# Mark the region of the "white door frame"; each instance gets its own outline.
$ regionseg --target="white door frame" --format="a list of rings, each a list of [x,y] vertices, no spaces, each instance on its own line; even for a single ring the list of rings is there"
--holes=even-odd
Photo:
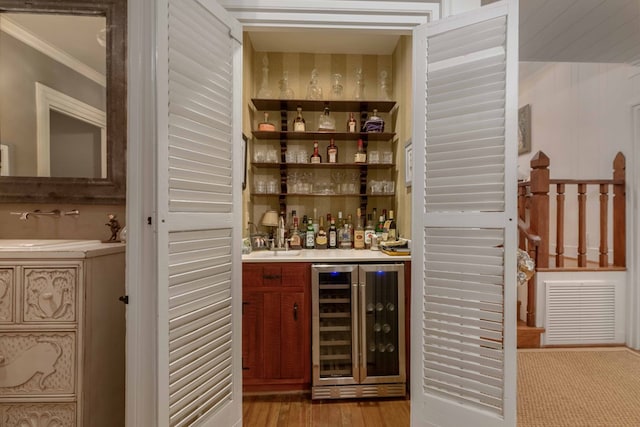
[[[155,0],[138,0],[128,2],[128,86],[127,219],[128,232],[126,284],[130,304],[127,311],[127,328],[126,427],[157,425],[155,400],[157,383],[155,376],[157,363],[153,356],[156,346],[156,303],[158,294],[155,264],[146,254],[153,252],[155,224],[148,222],[155,217],[153,192],[154,184],[148,180],[155,175],[153,161],[155,157],[155,68]],[[332,0],[299,2],[294,0],[225,0],[219,2],[233,16],[246,26],[280,28],[316,28],[361,29],[410,33],[415,26],[440,18],[441,13],[440,2],[393,2],[381,0],[371,0],[364,9],[359,1]]]
[[[638,203],[640,199],[640,174],[636,170],[635,165],[640,165],[640,100],[630,103],[631,121],[632,127],[631,131],[632,139],[632,156],[626,167],[627,176],[626,180],[627,208],[627,266],[628,274],[627,278],[626,335],[626,345],[640,351],[640,238],[637,234],[640,230],[640,220],[638,216]]]

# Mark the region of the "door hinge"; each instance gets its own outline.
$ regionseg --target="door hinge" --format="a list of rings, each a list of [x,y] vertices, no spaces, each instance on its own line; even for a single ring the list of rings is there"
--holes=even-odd
[[[123,295],[125,296],[121,296],[117,299],[125,304],[127,304],[129,303],[129,299],[128,295]]]

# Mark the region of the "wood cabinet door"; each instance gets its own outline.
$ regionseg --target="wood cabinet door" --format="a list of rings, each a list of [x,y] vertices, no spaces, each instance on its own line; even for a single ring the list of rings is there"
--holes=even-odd
[[[243,297],[242,342],[242,364],[243,378],[261,378],[263,377],[264,323],[264,294],[260,292],[249,292],[245,291]]]
[[[309,309],[307,306],[304,292],[287,292],[281,294],[281,309],[280,313],[281,327],[280,373],[280,378],[285,379],[306,379],[310,376],[309,369],[310,347]]]

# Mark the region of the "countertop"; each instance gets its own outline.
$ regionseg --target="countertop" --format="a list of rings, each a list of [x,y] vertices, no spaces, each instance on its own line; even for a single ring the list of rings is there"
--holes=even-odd
[[[89,258],[111,254],[125,251],[125,243],[105,243],[98,240],[73,240],[51,239],[0,239],[0,260],[11,259],[76,259]]]
[[[242,262],[254,262],[258,263],[275,262],[358,262],[403,262],[412,260],[410,255],[392,256],[379,251],[347,249],[333,249],[321,250],[313,249],[309,250],[303,249],[304,250],[280,251],[270,251],[266,250],[256,251],[246,255],[242,255]]]

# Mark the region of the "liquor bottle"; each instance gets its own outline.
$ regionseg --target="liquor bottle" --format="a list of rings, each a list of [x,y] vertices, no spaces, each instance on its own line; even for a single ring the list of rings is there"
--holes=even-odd
[[[314,233],[317,234],[319,230],[319,224],[318,219],[317,210],[315,207],[313,210],[313,217],[312,221],[314,230]]]
[[[366,163],[366,153],[364,149],[364,144],[362,139],[358,139],[358,148],[356,153],[355,154],[354,159],[354,163]]]
[[[347,132],[350,133],[357,133],[358,131],[357,122],[354,116],[354,112],[351,112],[349,118],[347,122]]]
[[[396,241],[397,239],[397,226],[396,222],[394,218],[394,211],[390,209],[389,213],[388,236],[388,241]]]
[[[386,210],[383,210],[384,222],[383,221],[382,231],[383,229],[382,234],[381,241],[385,242],[389,240],[389,231],[391,220],[389,219],[391,218],[386,216]],[[391,217],[393,211],[390,210],[390,215]]]
[[[332,217],[330,221],[330,224],[328,236],[328,248],[331,249],[336,249],[338,246],[338,231],[335,223],[335,219]]]
[[[337,237],[338,239],[337,244],[340,249],[341,245],[343,237],[343,231],[344,223],[342,214],[342,210],[338,212],[338,217],[336,225],[337,231]]]
[[[352,235],[351,215],[348,215],[347,220],[345,221],[341,231],[342,238],[340,244],[340,249],[351,249],[353,240]]]
[[[353,245],[354,249],[365,249],[364,233],[364,229],[362,225],[361,211],[358,207],[356,217],[357,223],[356,227],[354,231]]]
[[[317,164],[322,163],[321,155],[319,154],[318,147],[318,142],[316,141],[314,141],[314,149],[313,153],[310,157],[310,162],[313,163]]]
[[[307,222],[307,215],[304,215],[302,221],[301,228],[300,226],[299,232],[301,239],[302,248],[306,248],[306,242]]]
[[[365,228],[364,232],[365,248],[370,250],[371,246],[371,241],[372,235],[375,235],[375,227],[373,226],[372,215],[373,214],[368,214],[366,227]]]
[[[313,225],[312,221],[308,220],[307,224],[306,235],[306,248],[309,249],[314,249],[315,247],[315,234]]]
[[[335,140],[331,137],[329,145],[327,147],[327,158],[326,158],[328,163],[337,163],[338,161],[338,148],[335,144]]]
[[[379,243],[382,239],[384,223],[385,220],[383,215],[379,216],[379,219],[375,229],[375,233],[378,239],[378,241]]]
[[[302,110],[301,106],[297,106],[297,115],[293,122],[293,126],[292,127],[294,132],[305,132],[306,130],[306,124],[305,120],[302,115]]]
[[[373,112],[365,122],[362,127],[362,132],[371,132],[380,133],[384,132],[384,125],[385,125],[384,121],[378,114],[378,110],[374,108]]]
[[[319,219],[319,229],[316,235],[315,245],[316,249],[327,249],[327,235],[326,231],[324,227],[324,217],[321,216]]]
[[[329,107],[324,107],[324,112],[319,118],[318,125],[319,123],[318,130],[321,131],[335,131],[335,119],[330,116],[330,111]]]
[[[302,248],[302,238],[299,231],[299,220],[296,214],[296,211],[293,211],[292,216],[293,214],[292,225],[290,232],[290,249],[297,250]]]

